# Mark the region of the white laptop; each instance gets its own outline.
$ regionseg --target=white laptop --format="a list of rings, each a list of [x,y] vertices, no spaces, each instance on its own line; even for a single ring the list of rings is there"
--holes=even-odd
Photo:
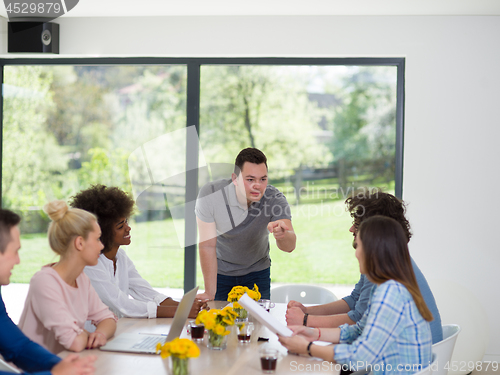
[[[156,346],[158,342],[164,343],[180,336],[183,329],[196,296],[198,290],[198,286],[184,295],[177,308],[168,334],[126,333],[121,334],[101,347],[99,349],[105,351],[122,352],[156,354]]]

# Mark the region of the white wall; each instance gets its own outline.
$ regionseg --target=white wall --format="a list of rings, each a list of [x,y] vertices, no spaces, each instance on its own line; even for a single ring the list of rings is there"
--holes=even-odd
[[[490,335],[486,353],[488,358],[500,359],[500,322],[497,316],[500,309],[500,293],[496,290],[500,282],[500,251],[497,238],[497,217],[500,206],[496,188],[500,181],[497,164],[500,160],[499,90],[500,86],[500,17],[474,16],[466,17],[444,16],[281,16],[241,17],[175,17],[153,18],[69,18],[57,20],[61,26],[61,56],[248,56],[363,57],[386,56],[406,57],[406,101],[405,105],[404,198],[409,204],[409,215],[415,234],[411,242],[412,255],[433,285],[440,279],[464,288],[476,297],[487,316]],[[13,57],[6,54],[5,20],[1,24],[0,57]],[[453,311],[444,318],[445,323],[453,323]],[[437,302],[443,309],[448,301],[442,298]],[[456,301],[460,307],[467,309],[467,301]]]

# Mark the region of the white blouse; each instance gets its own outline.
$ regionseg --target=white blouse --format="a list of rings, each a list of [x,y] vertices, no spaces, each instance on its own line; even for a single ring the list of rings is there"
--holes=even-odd
[[[130,258],[126,255],[125,251],[120,248],[117,253],[116,258],[116,275],[114,271],[113,261],[109,259],[103,254],[100,255],[97,266],[86,266],[84,271],[91,281],[92,285],[101,299],[119,318],[123,317],[138,318],[156,318],[157,310],[157,306],[168,297],[154,290],[148,282],[141,277]]]

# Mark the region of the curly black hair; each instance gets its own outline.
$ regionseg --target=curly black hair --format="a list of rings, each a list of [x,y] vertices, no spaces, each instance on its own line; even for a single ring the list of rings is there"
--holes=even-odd
[[[345,202],[352,218],[353,218],[356,229],[364,219],[377,215],[389,217],[400,223],[405,233],[407,240],[409,241],[412,235],[409,221],[405,218],[406,208],[406,204],[395,196],[388,193],[384,193],[379,189],[369,189],[365,188],[353,193],[351,197],[347,198]]]
[[[71,207],[83,209],[96,215],[102,232],[101,238],[104,248],[101,252],[105,253],[111,250],[113,243],[115,231],[114,228],[119,219],[130,217],[134,211],[135,202],[131,195],[117,187],[108,187],[104,185],[96,184],[98,185],[92,185],[89,189],[83,190],[75,195],[70,203]]]

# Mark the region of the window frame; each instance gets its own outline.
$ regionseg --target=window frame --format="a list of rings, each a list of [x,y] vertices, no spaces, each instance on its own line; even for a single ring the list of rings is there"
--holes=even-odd
[[[395,194],[398,198],[402,198],[404,136],[405,67],[405,58],[399,57],[383,58],[302,58],[272,57],[238,58],[234,57],[222,58],[202,58],[136,57],[102,58],[68,58],[22,58],[0,59],[0,78],[3,88],[4,78],[4,66],[9,65],[183,65],[187,67],[186,127],[194,125],[198,134],[200,129],[200,73],[202,65],[271,65],[275,66],[284,65],[306,65],[331,66],[340,65],[363,66],[393,66],[397,67],[396,112],[395,167]],[[185,247],[184,260],[184,292],[196,287],[196,254],[197,248],[196,241],[197,231],[195,214],[186,210],[185,215],[185,242],[195,244]],[[188,141],[186,147],[186,169],[191,172],[186,173],[186,185],[185,202],[196,200],[198,192],[198,145]],[[3,94],[0,103],[0,205],[2,199],[3,131]]]

